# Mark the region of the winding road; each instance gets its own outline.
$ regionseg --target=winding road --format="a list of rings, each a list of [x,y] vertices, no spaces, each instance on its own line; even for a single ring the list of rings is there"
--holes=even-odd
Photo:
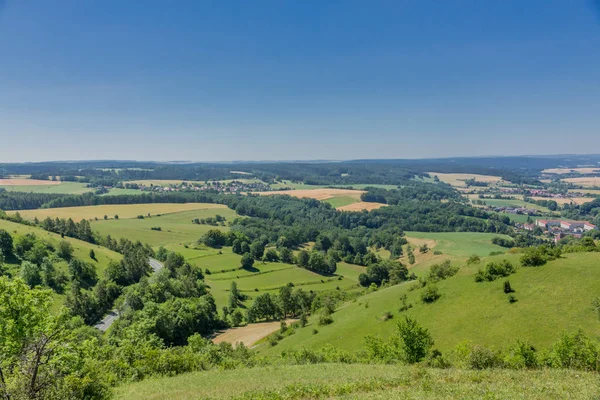
[[[119,317],[118,311],[116,309],[110,311],[99,323],[94,326],[98,329],[104,333]],[[165,266],[159,261],[153,258],[149,258],[149,264],[152,268],[154,273],[158,272],[161,269]]]

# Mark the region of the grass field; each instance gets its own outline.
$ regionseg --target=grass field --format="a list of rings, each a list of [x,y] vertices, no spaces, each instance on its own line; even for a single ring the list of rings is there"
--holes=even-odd
[[[336,188],[344,188],[351,187],[356,190],[363,190],[368,187],[373,187],[385,189],[389,190],[398,188],[398,185],[374,184],[358,184],[336,185],[312,185],[301,183],[293,183],[289,181],[284,181],[284,183],[279,183],[270,185],[272,189],[277,190],[285,188],[289,188],[293,190],[308,190],[326,188],[331,187]]]
[[[46,184],[48,183],[35,184],[6,185],[2,183],[7,183],[8,180],[0,180],[0,188],[3,188],[9,191],[35,193],[64,194],[80,194],[93,191],[93,189],[85,187],[87,185],[83,183],[69,182],[36,181],[33,182],[50,182],[55,184]],[[28,183],[28,179],[22,183]]]
[[[341,196],[323,200],[326,202],[330,204],[335,208],[337,208],[350,205],[359,202],[359,201],[356,197],[348,196]]]
[[[100,196],[107,196],[128,195],[139,195],[144,193],[146,192],[136,189],[114,188],[110,189],[108,193],[105,193]]]
[[[222,212],[221,216],[230,211],[226,206],[217,204],[193,203],[153,203],[151,204],[138,204],[108,205],[54,208],[31,210],[25,210],[19,211],[22,217],[27,219],[32,220],[36,217],[41,221],[47,217],[56,218],[71,218],[75,221],[86,219],[103,219],[104,214],[113,219],[116,214],[121,219],[137,218],[139,215],[146,216],[149,214],[152,216],[195,210],[202,211],[206,211],[213,216]],[[8,214],[16,212],[9,211]]]
[[[412,238],[427,239],[435,241],[435,245],[434,250],[440,251],[445,255],[461,257],[468,257],[473,254],[481,256],[487,256],[491,252],[496,252],[498,251],[505,252],[506,248],[492,244],[491,241],[493,237],[501,237],[509,239],[511,238],[505,235],[489,233],[455,232],[429,233],[421,232],[405,232],[410,242]]]
[[[381,317],[386,312],[392,312],[395,320],[405,314],[413,317],[429,329],[436,342],[436,348],[448,351],[464,340],[497,348],[505,348],[518,339],[530,341],[536,347],[548,347],[558,339],[562,331],[570,331],[581,328],[592,336],[600,335],[600,322],[591,304],[600,291],[600,253],[579,253],[569,255],[537,268],[522,267],[509,278],[518,302],[511,304],[502,290],[503,278],[493,282],[475,283],[474,274],[483,264],[467,267],[463,263],[457,275],[437,284],[442,297],[433,304],[424,304],[420,299],[422,289],[410,291],[411,282],[380,290],[343,305],[333,316],[334,324],[318,327],[319,333],[315,335],[311,331],[315,324],[315,318],[311,318],[308,329],[298,329],[295,335],[285,338],[275,347],[260,346],[261,354],[274,355],[287,348],[296,348],[300,346],[319,347],[329,344],[347,350],[355,350],[362,347],[365,335],[374,334],[386,337],[395,331],[394,321],[384,321]],[[404,313],[399,313],[400,297],[405,293],[408,297],[408,301],[414,307]],[[507,259],[518,266],[518,255],[509,254],[487,258],[499,260]]]
[[[249,270],[240,269],[240,256],[230,253],[230,248],[224,248],[222,254],[210,255],[191,259],[191,263],[212,271],[205,278],[219,307],[227,305],[230,287],[232,280],[236,282],[240,291],[249,297],[245,304],[250,305],[255,297],[264,293],[276,293],[281,287],[293,282],[294,287],[299,287],[307,291],[316,291],[331,290],[339,288],[341,290],[356,287],[358,280],[358,267],[347,264],[341,265],[336,276],[323,276],[293,265],[281,263],[269,263],[255,262],[253,269]]]
[[[574,203],[575,204],[581,205],[594,200],[594,198],[590,197],[580,197],[560,198],[556,198],[536,197],[532,197],[532,199],[537,200],[552,200],[556,202],[557,204],[561,205]]]
[[[240,399],[428,399],[432,400],[449,399],[533,399],[537,400],[580,399],[596,399],[600,386],[597,374],[578,371],[550,370],[526,371],[494,370],[475,371],[451,369],[437,369],[392,365],[325,364],[316,365],[272,366],[224,371],[220,370],[191,373],[168,378],[159,378],[126,385],[116,389],[116,399],[145,400]]]
[[[596,196],[600,196],[600,190],[596,189],[569,189],[568,192],[570,193],[574,193],[578,192],[579,193],[583,193],[590,194]]]
[[[196,202],[194,208],[190,202],[188,205],[193,210],[174,212],[176,208],[172,209],[171,213],[164,213],[165,208],[161,210],[147,208],[153,217],[141,219],[134,218],[124,219],[115,219],[91,221],[92,230],[104,236],[109,235],[117,239],[122,237],[139,240],[152,246],[157,246],[171,244],[183,244],[194,243],[205,233],[211,229],[228,230],[228,226],[217,226],[193,224],[192,220],[196,218],[201,219],[214,216],[218,214],[225,217],[228,222],[236,218],[235,212],[228,208],[211,204],[205,205]],[[150,228],[159,228],[162,230],[154,230]]]
[[[466,180],[473,179],[480,182],[486,182],[489,184],[496,184],[502,181],[501,177],[497,176],[491,176],[475,174],[449,173],[428,172],[432,177],[437,176],[440,181],[444,182],[456,187],[465,187],[467,186],[465,182]]]

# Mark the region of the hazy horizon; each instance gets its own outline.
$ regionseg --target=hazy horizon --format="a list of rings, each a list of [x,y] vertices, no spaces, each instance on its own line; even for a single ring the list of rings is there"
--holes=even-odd
[[[60,6],[39,0],[0,0],[0,163],[87,160],[191,161],[199,162],[384,159],[403,159],[566,154],[581,154],[600,147],[600,15],[597,1],[538,0],[494,2],[434,1],[378,2],[348,1],[343,3],[262,1],[251,3],[215,3],[200,1],[180,1],[169,7],[157,0],[140,4],[110,0],[100,2],[60,1]]]

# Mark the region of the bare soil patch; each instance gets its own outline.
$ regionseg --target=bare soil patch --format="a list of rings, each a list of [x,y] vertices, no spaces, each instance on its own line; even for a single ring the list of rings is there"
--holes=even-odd
[[[340,207],[336,208],[340,211],[353,212],[359,212],[365,210],[369,211],[377,209],[387,205],[387,204],[371,202],[359,202]]]
[[[288,195],[300,198],[310,198],[318,200],[324,200],[340,196],[346,196],[353,197],[360,199],[361,194],[366,192],[362,190],[339,189],[333,188],[322,188],[320,189],[292,190],[278,191],[257,192],[257,194],[264,195]]]
[[[244,343],[245,346],[250,347],[263,338],[275,332],[280,329],[280,322],[276,321],[272,322],[267,322],[251,324],[246,326],[228,329],[218,334],[212,339],[214,344],[218,344],[222,342],[227,342],[233,344],[240,343]],[[294,319],[285,320],[288,325],[295,321]]]
[[[60,181],[39,180],[33,179],[0,179],[0,186],[22,186],[45,185],[57,185],[61,183]]]

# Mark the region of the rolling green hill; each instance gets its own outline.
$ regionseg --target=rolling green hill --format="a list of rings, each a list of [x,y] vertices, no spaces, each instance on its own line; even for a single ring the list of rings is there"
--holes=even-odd
[[[510,304],[503,290],[503,278],[492,282],[475,283],[474,274],[485,262],[470,267],[462,266],[457,275],[437,284],[442,297],[433,304],[424,304],[419,297],[424,289],[410,290],[414,283],[409,282],[379,290],[343,305],[333,315],[334,323],[326,326],[316,326],[316,317],[311,318],[307,327],[284,339],[275,348],[263,344],[259,351],[266,355],[279,354],[282,350],[304,346],[317,348],[328,344],[347,350],[359,350],[364,344],[364,336],[369,335],[389,336],[396,328],[394,320],[404,315],[410,315],[430,330],[438,348],[446,352],[464,340],[498,348],[504,348],[518,339],[526,340],[537,346],[548,346],[557,340],[562,331],[580,329],[593,336],[600,334],[600,322],[591,304],[593,299],[600,294],[600,253],[574,253],[540,267],[519,267],[518,271],[509,277],[518,302]],[[406,293],[408,302],[414,306],[406,312],[399,313],[400,297]],[[489,257],[485,260],[501,260],[506,258],[518,266],[518,255],[511,254]],[[385,320],[381,317],[387,312],[393,313],[393,320]],[[313,328],[318,328],[318,334],[313,334]]]

